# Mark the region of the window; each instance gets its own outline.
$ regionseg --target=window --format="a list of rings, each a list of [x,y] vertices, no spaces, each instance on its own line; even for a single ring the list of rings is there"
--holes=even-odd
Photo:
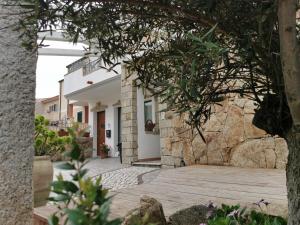
[[[151,122],[153,118],[152,115],[152,102],[150,99],[149,101],[145,101],[144,104],[144,112],[145,124],[147,120],[151,120]]]
[[[51,112],[56,112],[57,110],[57,104],[53,104],[55,105],[50,105],[49,108],[48,112],[50,113]]]
[[[82,122],[82,111],[78,112],[77,113],[77,122]]]
[[[145,131],[153,131],[153,129],[155,125],[153,119],[152,111],[153,105],[152,100],[148,100],[150,101],[145,101],[144,104],[144,111]]]

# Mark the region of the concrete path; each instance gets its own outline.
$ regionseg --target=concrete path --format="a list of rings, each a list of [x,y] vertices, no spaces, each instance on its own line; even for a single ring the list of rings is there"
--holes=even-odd
[[[170,169],[155,171],[156,175],[151,177],[151,172],[145,176],[146,182],[140,185],[129,188],[117,190],[112,192],[114,196],[111,209],[112,217],[123,217],[130,210],[138,206],[139,200],[142,195],[147,195],[158,199],[163,205],[166,217],[181,209],[197,204],[207,204],[210,200],[219,205],[222,203],[229,204],[239,204],[250,207],[255,207],[253,203],[263,199],[271,203],[266,210],[269,213],[286,216],[287,212],[287,204],[285,180],[285,171],[281,170],[265,169],[251,169],[228,167],[206,166],[193,166],[191,167],[184,167],[176,169]]]

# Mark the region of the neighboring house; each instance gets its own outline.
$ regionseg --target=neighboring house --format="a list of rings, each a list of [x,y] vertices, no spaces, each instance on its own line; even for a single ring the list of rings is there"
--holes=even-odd
[[[67,109],[67,115],[72,116],[77,121],[81,121],[89,124],[93,138],[94,156],[98,156],[101,144],[105,143],[112,147],[111,156],[118,156],[117,144],[122,142],[122,149],[123,163],[130,164],[134,162],[161,159],[162,167],[174,167],[186,165],[197,164],[230,165],[244,167],[279,168],[284,168],[286,163],[287,151],[286,143],[282,138],[269,136],[263,131],[253,126],[252,121],[255,106],[252,101],[235,96],[224,100],[223,107],[216,108],[214,113],[204,127],[205,144],[200,138],[184,121],[184,116],[166,110],[166,105],[160,103],[159,96],[155,97],[151,96],[147,90],[137,87],[134,73],[129,76],[127,68],[120,65],[115,68],[116,73],[101,68],[99,62],[84,56],[83,58],[69,65],[67,73],[64,78],[62,90],[64,95],[68,102]]]
[[[39,99],[36,100],[35,114],[38,115],[42,115],[47,119],[49,120],[50,124],[50,126],[58,126],[59,118],[59,95],[52,97],[49,98]]]

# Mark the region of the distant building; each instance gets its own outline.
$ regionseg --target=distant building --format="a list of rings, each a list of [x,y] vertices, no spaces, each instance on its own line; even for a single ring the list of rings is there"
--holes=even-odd
[[[41,115],[45,117],[45,118],[49,120],[51,126],[58,126],[59,118],[59,95],[56,96],[48,98],[38,99],[36,100],[35,113],[37,115]]]

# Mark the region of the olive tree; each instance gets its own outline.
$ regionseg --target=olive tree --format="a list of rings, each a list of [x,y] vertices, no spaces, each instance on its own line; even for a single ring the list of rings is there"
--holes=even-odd
[[[287,179],[289,206],[289,225],[296,225],[300,219],[300,181],[299,146],[300,94],[298,44],[299,39],[296,13],[299,1],[293,0],[179,0],[40,0],[32,4],[32,8],[39,7],[39,19],[38,30],[45,31],[58,29],[65,32],[67,38],[75,42],[80,38],[90,43],[92,54],[96,52],[100,60],[113,69],[121,57],[131,71],[136,71],[140,85],[146,87],[162,97],[162,101],[168,103],[170,110],[190,115],[187,122],[201,134],[201,126],[209,119],[213,106],[220,103],[227,95],[236,94],[253,99],[257,106],[253,122],[258,127],[273,135],[279,135],[287,140],[290,154],[287,169]]]

